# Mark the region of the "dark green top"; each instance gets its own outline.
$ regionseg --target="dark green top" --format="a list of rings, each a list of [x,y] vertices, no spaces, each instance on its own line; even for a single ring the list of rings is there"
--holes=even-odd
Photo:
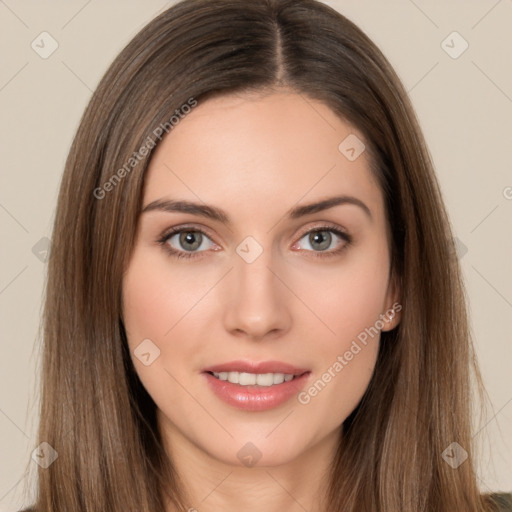
[[[497,504],[496,512],[500,511],[501,512],[512,512],[512,493],[495,493],[490,495],[491,499]]]

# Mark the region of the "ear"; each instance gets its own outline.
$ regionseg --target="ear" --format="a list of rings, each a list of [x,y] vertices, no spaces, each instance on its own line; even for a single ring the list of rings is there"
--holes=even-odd
[[[401,317],[402,305],[400,301],[401,291],[401,287],[398,279],[394,272],[393,272],[390,278],[386,295],[385,304],[385,309],[382,314],[381,317],[384,324],[382,331],[389,331],[395,328],[400,323]]]

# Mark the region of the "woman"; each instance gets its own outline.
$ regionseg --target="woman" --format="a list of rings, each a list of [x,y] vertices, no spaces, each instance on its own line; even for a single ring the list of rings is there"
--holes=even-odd
[[[477,484],[469,419],[470,375],[481,386],[471,346],[462,284],[448,219],[426,146],[405,90],[383,54],[356,26],[331,8],[312,0],[221,1],[187,0],[170,8],[144,28],[115,60],[96,90],[82,120],[67,161],[57,207],[45,305],[42,405],[39,438],[42,447],[36,510],[180,511],[191,510],[487,511],[504,509],[508,496],[481,496]]]

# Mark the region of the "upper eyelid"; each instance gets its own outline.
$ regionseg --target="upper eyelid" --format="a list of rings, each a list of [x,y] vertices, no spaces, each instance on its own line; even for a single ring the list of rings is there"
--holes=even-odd
[[[199,232],[206,236],[213,242],[212,238],[213,238],[208,229],[203,226],[199,227],[194,225],[186,225],[181,226],[177,226],[164,230],[159,238],[160,240],[169,238],[184,231]]]

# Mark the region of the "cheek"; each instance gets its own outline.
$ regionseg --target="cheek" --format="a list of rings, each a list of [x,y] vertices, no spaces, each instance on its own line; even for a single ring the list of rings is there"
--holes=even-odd
[[[373,243],[366,244],[365,249],[348,251],[340,263],[332,266],[318,267],[313,275],[299,267],[291,278],[295,281],[294,289],[314,314],[307,314],[310,329],[316,328],[325,342],[323,349],[330,353],[334,350],[346,350],[353,339],[375,325],[385,311],[385,302],[388,284],[389,260],[384,242],[376,239]]]
[[[204,279],[179,270],[172,270],[172,265],[156,251],[143,248],[136,248],[123,282],[123,310],[127,334],[135,340],[141,337],[154,339],[163,344],[169,337],[169,333],[174,327],[200,299],[207,289],[207,284]]]
[[[123,314],[124,322],[130,354],[135,368],[141,380],[148,391],[154,389],[159,379],[168,380],[170,376],[165,374],[164,368],[169,368],[168,361],[171,355],[178,356],[184,345],[179,343],[170,350],[169,341],[170,335],[166,336],[179,321],[185,312],[186,301],[183,297],[179,278],[171,280],[163,268],[163,263],[151,258],[151,253],[139,247],[135,249],[127,272],[123,281]],[[145,361],[137,356],[140,352],[151,354],[150,358],[151,364],[145,366]],[[145,347],[143,352],[140,347]]]
[[[311,382],[298,396],[298,402],[306,408],[309,415],[324,419],[326,428],[335,428],[341,424],[357,406],[366,391],[374,371],[379,349],[380,331],[375,325],[381,312],[379,300],[370,294],[374,291],[380,297],[381,290],[366,288],[364,292],[355,279],[353,288],[347,286],[344,293],[332,294],[330,306],[326,300],[323,310],[323,320],[336,333],[309,339],[315,340],[315,346],[310,352],[315,364],[315,375]]]
[[[219,277],[208,272],[186,271],[187,267],[170,263],[166,256],[152,248],[141,245],[136,247],[123,281],[123,317],[131,357],[138,375],[148,391],[155,399],[163,389],[176,384],[172,377],[183,383],[200,367],[196,357],[203,347],[201,343],[206,318],[210,316],[219,317],[212,309],[212,300],[204,300]],[[151,365],[145,366],[137,357],[142,342],[149,339],[154,345],[149,344],[158,356]]]
[[[309,339],[315,342],[311,354],[317,362],[315,379],[299,397],[299,402],[309,408],[311,414],[326,418],[334,425],[341,423],[355,408],[366,390],[374,370],[379,348],[380,330],[383,326],[380,315],[385,312],[384,306],[387,289],[389,260],[385,251],[380,244],[376,243],[364,252],[360,251],[348,257],[336,270],[317,274],[314,287],[311,287],[311,278],[302,278],[300,293],[309,298],[308,306],[319,316],[308,315]]]
[[[191,343],[173,343],[173,338],[186,323],[186,313],[198,299],[193,297],[199,295],[200,291],[186,295],[185,290],[194,290],[194,285],[189,283],[182,275],[169,274],[169,266],[163,257],[155,258],[151,252],[140,247],[136,248],[123,281],[123,318],[131,357],[136,371],[144,387],[159,406],[182,409],[186,399],[180,391],[179,382],[185,382],[185,366],[181,362],[191,360],[194,348]],[[138,355],[150,353],[146,361]]]
[[[169,302],[173,300],[174,294],[169,293],[169,287],[152,265],[143,265],[141,259],[135,255],[123,282],[123,310],[124,322],[129,341],[134,344],[141,338],[159,339],[165,331],[169,328],[171,319],[162,314],[163,310],[174,311],[168,308]]]

